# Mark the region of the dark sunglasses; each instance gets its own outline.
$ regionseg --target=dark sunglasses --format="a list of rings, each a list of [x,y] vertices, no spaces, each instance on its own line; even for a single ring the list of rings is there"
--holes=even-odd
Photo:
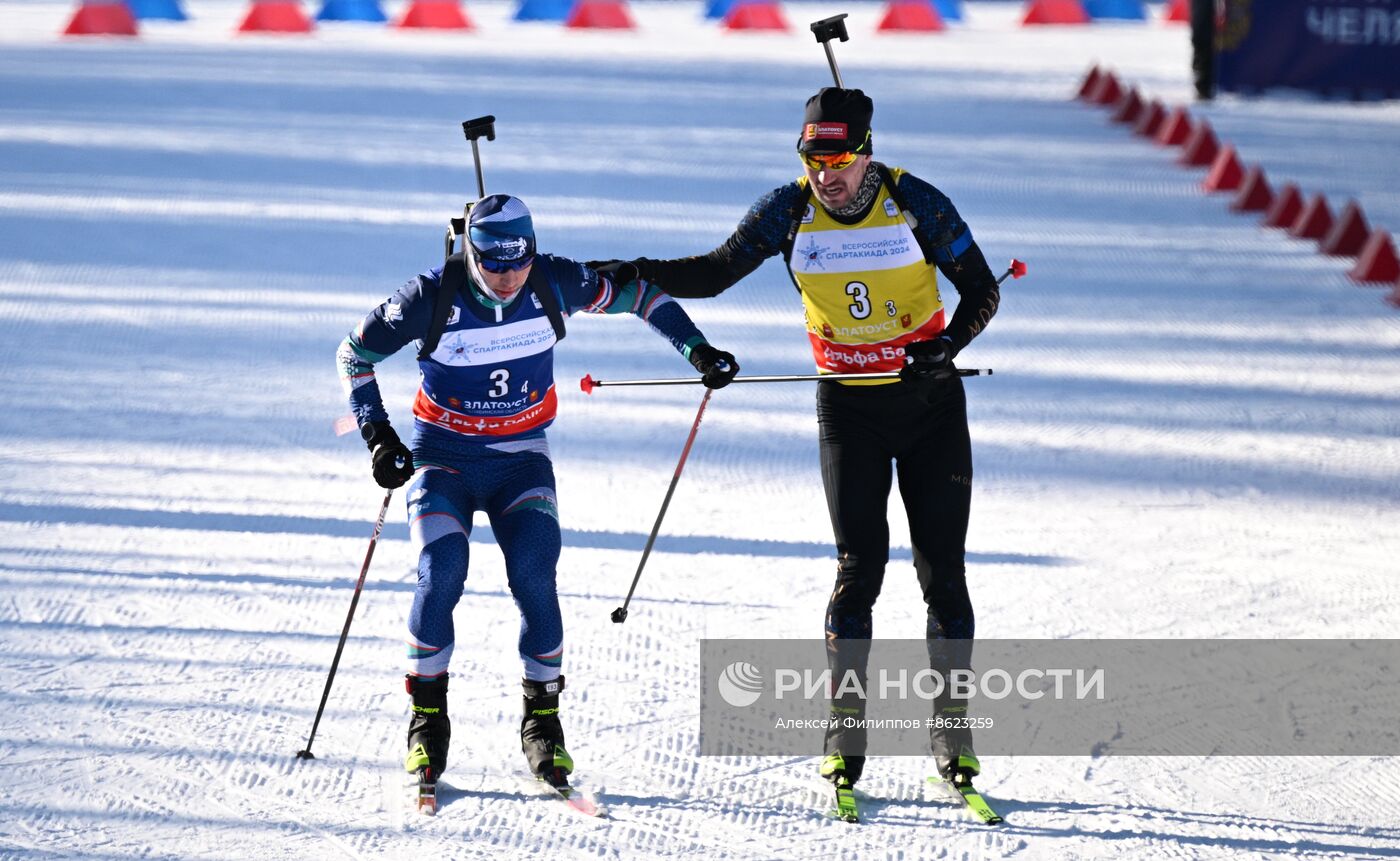
[[[535,255],[531,255],[515,260],[496,260],[483,257],[478,254],[477,259],[482,270],[495,274],[499,274],[521,270],[532,264]]]

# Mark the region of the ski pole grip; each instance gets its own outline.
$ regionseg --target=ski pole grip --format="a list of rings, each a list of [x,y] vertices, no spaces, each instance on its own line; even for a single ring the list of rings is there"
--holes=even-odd
[[[474,141],[485,135],[486,141],[494,141],[495,133],[494,126],[495,118],[492,114],[463,122],[462,127],[467,140]]]
[[[847,12],[836,15],[811,23],[810,27],[818,42],[824,44],[835,37],[843,42],[849,39],[844,20],[848,17]]]

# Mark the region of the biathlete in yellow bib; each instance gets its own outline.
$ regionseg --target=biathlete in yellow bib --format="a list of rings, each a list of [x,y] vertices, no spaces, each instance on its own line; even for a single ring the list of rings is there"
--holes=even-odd
[[[889,554],[888,498],[895,477],[909,522],[915,568],[927,608],[926,634],[932,667],[945,671],[968,666],[975,623],[963,565],[973,472],[964,388],[951,363],[985,327],[998,309],[999,287],[969,229],[947,196],[924,180],[872,160],[872,101],[860,90],[827,87],[808,100],[797,148],[805,174],[759,198],[724,244],[706,254],[673,260],[638,259],[594,264],[615,278],[641,277],[679,298],[714,297],[778,254],[783,255],[804,304],[806,328],[816,366],[822,373],[901,372],[897,379],[818,382],[817,398],[822,476],[833,525],[838,558],[836,580],[824,620],[829,659],[836,679],[850,669],[865,677],[874,603],[880,591]],[[932,750],[940,775],[956,784],[980,772],[962,705],[944,697],[934,707],[945,720],[930,721]],[[840,789],[855,784],[864,769],[867,738],[860,721],[843,720],[827,734],[821,772]],[[831,705],[838,718],[864,717],[864,700],[838,697]],[[940,272],[959,295],[951,317],[944,305]]]

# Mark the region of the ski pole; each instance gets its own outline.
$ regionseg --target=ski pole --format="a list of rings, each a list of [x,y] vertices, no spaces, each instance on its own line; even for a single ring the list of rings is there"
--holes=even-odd
[[[818,42],[823,46],[837,88],[845,88],[830,43],[833,37],[843,42],[850,40],[843,20],[848,17],[845,12],[813,23],[809,25]]]
[[[995,280],[999,286],[1009,275],[1014,280],[1019,279],[1027,274],[1028,268],[1026,263],[1012,257],[1009,264],[1008,269],[1004,272]]]
[[[707,388],[703,397],[681,454],[674,474],[653,527],[646,543],[642,556],[623,604],[612,612],[611,621],[620,624],[625,622],[628,616],[628,606],[632,598],[659,531],[662,522],[696,436],[704,411],[714,390]]]
[[[877,373],[839,373],[799,375],[737,376],[730,382],[737,383],[759,383],[862,379],[867,380],[896,379],[900,377],[900,372],[881,372]],[[640,380],[620,380],[610,381],[596,380],[587,374],[580,380],[580,389],[589,395],[594,388],[601,386],[637,386],[686,385],[704,381],[699,378],[675,378]],[[1008,267],[995,281],[999,285],[1009,277],[1019,279],[1027,274],[1028,268],[1025,262],[1012,258]],[[947,376],[955,375],[961,377],[993,375],[993,369],[963,369],[953,368],[946,372]],[[947,379],[942,374],[931,375],[933,379]]]
[[[368,572],[375,547],[383,526],[393,492],[391,488],[386,493],[375,523],[363,564],[358,577],[350,606],[330,668],[329,673],[306,747],[297,753],[297,759],[314,759],[311,749],[319,724],[325,708],[359,598]]]
[[[738,376],[731,380],[731,384],[836,380],[879,380],[900,379],[900,372],[881,372],[877,373],[840,373],[796,375]],[[608,386],[642,386],[685,385],[703,383],[703,378],[695,377],[627,380],[595,380],[589,374],[580,380],[580,390],[590,394],[595,387]],[[993,369],[963,369],[951,368],[943,375],[930,375],[930,379],[945,379],[952,376],[967,377],[993,374]]]

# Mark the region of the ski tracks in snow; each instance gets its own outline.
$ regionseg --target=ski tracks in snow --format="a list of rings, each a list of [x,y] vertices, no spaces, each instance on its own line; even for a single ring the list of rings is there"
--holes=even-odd
[[[561,418],[551,431],[566,544],[558,581],[566,622],[566,727],[581,789],[597,791],[609,818],[588,820],[530,792],[518,747],[518,619],[489,530],[478,523],[453,666],[454,746],[438,817],[417,817],[404,799],[401,635],[415,576],[399,497],[391,511],[309,762],[300,760],[378,501],[359,442],[329,435],[344,406],[331,363],[335,345],[366,310],[441,252],[436,231],[472,183],[455,125],[473,105],[502,117],[486,175],[532,202],[551,249],[581,257],[692,254],[717,244],[755,196],[794,175],[792,113],[822,70],[811,43],[697,35],[692,7],[636,4],[654,38],[515,30],[464,58],[460,41],[330,27],[306,42],[232,41],[208,22],[154,26],[134,45],[53,43],[69,6],[26,2],[0,73],[0,358],[0,604],[0,858],[396,859],[502,857],[767,859],[1393,857],[1400,855],[1400,768],[1394,758],[986,758],[979,786],[1009,820],[992,829],[921,795],[927,759],[875,758],[861,787],[869,822],[855,827],[828,819],[814,759],[697,758],[698,639],[754,636],[819,637],[835,559],[818,476],[811,388],[738,386],[717,393],[624,627],[612,624],[698,401],[698,390],[575,392],[578,376],[689,375],[688,366],[635,320],[574,319],[559,355]],[[1065,101],[1091,54],[1162,81],[1185,80],[1185,34],[1149,26],[1048,34],[1015,27],[1008,4],[969,4],[972,23],[938,43],[868,39],[876,9],[853,12],[848,72],[880,102],[882,152],[950,193],[994,263],[1013,254],[1031,261],[1031,278],[1006,287],[1000,315],[962,360],[998,370],[968,383],[978,481],[968,558],[980,636],[1387,637],[1400,622],[1393,567],[1399,329],[1393,313],[1309,250],[1238,220],[1158,151]],[[792,288],[773,264],[712,303],[686,303],[709,336],[757,374],[804,371],[811,362]],[[1332,164],[1331,119],[1393,135],[1393,107],[1310,105],[1268,133],[1323,172]],[[896,550],[875,619],[879,636],[918,636],[923,617],[897,504],[890,522]],[[401,428],[416,380],[403,355],[381,365],[381,387]],[[510,97],[443,108],[465,73]],[[626,51],[682,49],[699,61],[627,59]],[[507,5],[484,3],[491,27],[507,27]]]

